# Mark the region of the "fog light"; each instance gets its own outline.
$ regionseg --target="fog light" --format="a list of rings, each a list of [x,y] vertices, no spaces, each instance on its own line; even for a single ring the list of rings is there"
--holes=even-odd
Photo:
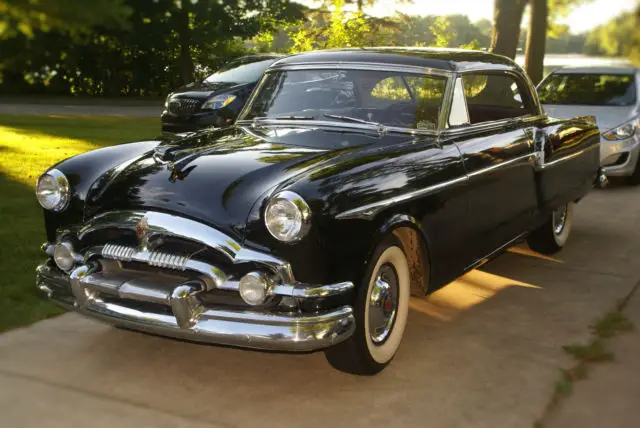
[[[53,256],[54,261],[57,266],[62,270],[66,272],[72,270],[75,264],[75,254],[73,248],[71,244],[66,242],[56,244],[54,249]]]
[[[239,291],[242,298],[248,305],[259,305],[265,302],[268,296],[270,285],[270,281],[262,274],[258,272],[250,272],[241,278],[239,284]]]

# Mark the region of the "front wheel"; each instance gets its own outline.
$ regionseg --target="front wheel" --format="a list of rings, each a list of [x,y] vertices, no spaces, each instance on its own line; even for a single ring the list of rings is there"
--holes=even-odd
[[[530,234],[528,238],[528,244],[531,249],[542,254],[552,254],[557,252],[563,248],[567,241],[572,227],[573,217],[573,204],[569,203],[555,209],[544,224]]]
[[[407,259],[401,243],[397,238],[390,236],[381,241],[375,249],[363,279],[358,289],[354,309],[356,324],[355,332],[348,340],[326,350],[325,355],[330,364],[339,370],[360,375],[372,375],[378,373],[388,365],[395,355],[401,343],[408,315],[408,306],[410,291],[410,274]]]

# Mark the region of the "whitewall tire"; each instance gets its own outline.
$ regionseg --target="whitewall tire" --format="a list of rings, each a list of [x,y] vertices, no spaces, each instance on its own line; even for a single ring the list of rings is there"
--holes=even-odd
[[[547,254],[551,254],[557,252],[563,248],[567,242],[572,228],[573,218],[573,210],[574,204],[569,203],[555,209],[550,215],[547,221],[541,226],[530,234],[528,238],[528,243],[531,249],[540,253]]]
[[[376,374],[389,364],[398,350],[403,337],[408,316],[410,289],[410,273],[407,258],[399,240],[393,236],[388,236],[379,243],[373,253],[363,278],[357,290],[354,308],[354,313],[356,320],[356,329],[352,337],[346,341],[326,350],[327,359],[334,367],[347,372],[364,375]]]

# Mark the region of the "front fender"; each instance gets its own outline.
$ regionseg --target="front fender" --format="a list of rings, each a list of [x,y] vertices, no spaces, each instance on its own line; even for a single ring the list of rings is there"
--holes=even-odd
[[[115,173],[118,166],[151,150],[158,145],[160,141],[144,141],[107,147],[80,154],[62,161],[51,167],[59,170],[65,174],[69,181],[72,193],[69,207],[60,213],[44,210],[45,224],[48,242],[56,241],[56,230],[72,224],[78,224],[84,221],[83,215],[86,199],[95,182],[109,173]]]

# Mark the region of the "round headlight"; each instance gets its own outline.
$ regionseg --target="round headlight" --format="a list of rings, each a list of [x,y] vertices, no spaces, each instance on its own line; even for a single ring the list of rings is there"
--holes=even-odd
[[[70,189],[68,180],[64,174],[58,170],[54,169],[42,175],[38,180],[36,187],[36,195],[39,202],[42,207],[48,210],[57,211],[63,211],[67,206],[70,199]]]
[[[270,283],[260,272],[251,272],[241,277],[239,284],[239,292],[243,300],[250,305],[258,305],[263,303],[267,300],[270,284]]]
[[[66,272],[71,270],[75,264],[75,253],[73,252],[73,248],[71,244],[66,242],[62,242],[55,245],[53,254],[53,258],[56,265],[62,270]]]
[[[283,191],[273,196],[267,205],[265,212],[265,222],[268,232],[277,239],[284,242],[293,242],[302,239],[307,233],[310,227],[311,215],[311,211],[309,207],[302,197],[291,191]]]

